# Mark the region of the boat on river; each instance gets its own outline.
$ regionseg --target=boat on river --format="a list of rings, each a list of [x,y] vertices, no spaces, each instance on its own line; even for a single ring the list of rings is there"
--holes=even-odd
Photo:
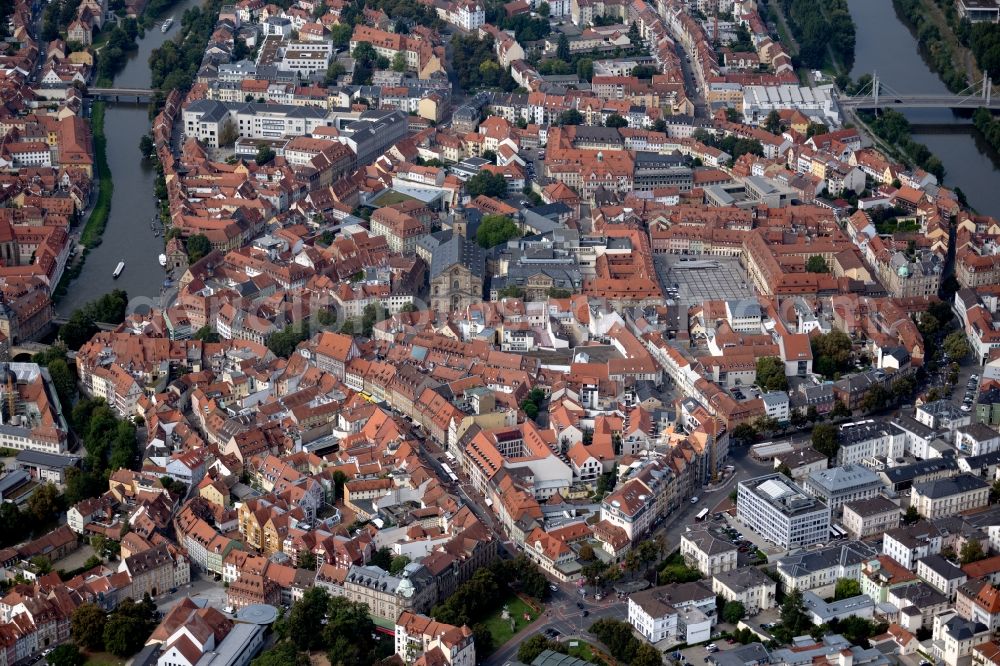
[[[174,21],[174,17],[169,17],[171,18],[166,19],[161,28],[161,32],[166,33],[171,28]]]
[[[161,267],[165,267],[167,262],[167,258],[166,255],[161,253],[158,257],[158,260]]]
[[[125,261],[120,261],[117,265],[113,273],[113,278],[116,279],[120,276],[124,269],[125,265]]]

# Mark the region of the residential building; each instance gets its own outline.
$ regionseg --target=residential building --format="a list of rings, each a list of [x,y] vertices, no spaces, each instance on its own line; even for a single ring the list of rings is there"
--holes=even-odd
[[[952,515],[974,509],[985,507],[989,501],[990,484],[979,477],[968,474],[961,474],[951,478],[915,483],[912,490],[911,503],[924,518],[931,519]]]
[[[693,526],[681,534],[680,551],[688,566],[696,567],[705,576],[712,576],[736,569],[738,556],[738,547],[720,530],[710,525]]]
[[[852,539],[861,539],[886,532],[899,526],[901,514],[901,510],[897,504],[882,496],[876,496],[869,499],[850,501],[843,505],[842,525]]]
[[[776,599],[777,583],[759,569],[754,567],[745,567],[714,574],[712,580],[712,591],[729,601],[742,603],[748,615],[754,615],[761,611],[776,607]]]

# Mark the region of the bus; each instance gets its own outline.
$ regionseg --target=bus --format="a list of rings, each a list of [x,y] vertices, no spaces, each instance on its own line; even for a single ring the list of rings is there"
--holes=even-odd
[[[458,483],[458,478],[456,474],[452,471],[451,467],[447,464],[442,464],[442,468],[447,475],[449,476],[450,480],[454,483]]]
[[[706,507],[701,509],[698,513],[695,518],[696,521],[699,522],[703,521],[707,516],[710,510]]]
[[[831,539],[842,539],[846,538],[847,534],[846,530],[839,526],[831,523],[830,528]]]

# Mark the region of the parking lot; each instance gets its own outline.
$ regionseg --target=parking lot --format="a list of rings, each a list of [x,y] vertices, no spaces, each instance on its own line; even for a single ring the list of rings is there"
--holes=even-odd
[[[754,291],[749,282],[745,271],[736,258],[704,255],[681,255],[659,254],[654,256],[654,262],[659,280],[665,292],[679,301],[682,309],[710,300],[721,300],[754,297]]]

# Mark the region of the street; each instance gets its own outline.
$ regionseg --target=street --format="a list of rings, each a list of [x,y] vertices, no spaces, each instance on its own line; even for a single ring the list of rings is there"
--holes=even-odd
[[[211,575],[192,571],[191,582],[187,585],[177,588],[176,592],[160,595],[154,600],[159,611],[165,614],[179,601],[185,597],[190,597],[196,601],[201,600],[206,600],[209,606],[221,610],[227,606],[227,595],[226,590],[222,583],[215,581]]]
[[[560,632],[559,641],[578,637],[591,643],[597,640],[586,631],[594,621],[602,618],[625,619],[627,614],[627,600],[618,598],[613,592],[598,602],[591,597],[582,598],[575,583],[561,583],[546,604],[546,610],[538,620],[525,628],[504,645],[499,647],[484,663],[489,665],[500,666],[515,658],[518,647],[524,639],[551,629]],[[768,465],[754,461],[749,455],[746,447],[731,448],[729,463],[736,468],[730,477],[714,488],[700,490],[697,503],[686,501],[675,511],[667,516],[648,538],[653,539],[663,535],[665,546],[664,558],[679,547],[680,537],[685,526],[694,522],[694,516],[704,507],[711,511],[727,498],[739,481],[765,474],[772,469]],[[590,614],[583,618],[584,609]],[[579,608],[577,604],[582,604],[584,608]]]
[[[769,465],[755,461],[749,455],[749,447],[731,447],[729,463],[736,468],[731,476],[720,485],[710,490],[702,489],[697,503],[686,502],[676,511],[668,516],[660,526],[653,531],[652,538],[662,535],[665,539],[665,556],[679,547],[682,527],[694,523],[694,518],[701,509],[708,508],[710,513],[714,512],[717,506],[726,499],[740,481],[763,475],[773,470]]]

